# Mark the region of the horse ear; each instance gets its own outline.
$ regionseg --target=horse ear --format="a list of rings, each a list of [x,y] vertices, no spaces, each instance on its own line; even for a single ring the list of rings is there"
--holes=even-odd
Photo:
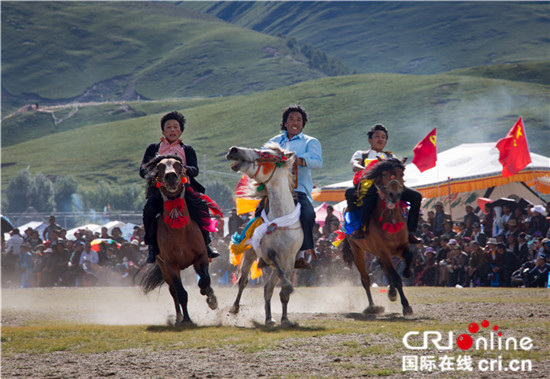
[[[377,155],[378,162],[381,162],[385,160],[381,157],[379,156],[378,156]]]
[[[405,164],[408,159],[408,157],[404,157],[401,161],[403,165]]]

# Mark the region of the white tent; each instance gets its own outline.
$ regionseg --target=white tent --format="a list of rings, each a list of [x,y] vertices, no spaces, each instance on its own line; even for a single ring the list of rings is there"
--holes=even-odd
[[[430,210],[438,199],[444,201],[447,210],[450,203],[452,207],[453,219],[458,220],[465,214],[464,208],[467,203],[477,207],[476,201],[480,197],[486,197],[494,200],[514,194],[535,204],[542,204],[543,200],[536,193],[550,193],[550,158],[534,153],[530,153],[532,162],[518,174],[505,178],[501,176],[502,166],[498,160],[499,154],[494,141],[490,143],[463,144],[437,154],[437,166],[421,173],[415,165],[411,164],[407,165],[405,172],[405,184],[421,192],[424,198],[423,207],[424,211]],[[352,186],[352,181],[350,180],[315,189],[312,194],[314,200],[321,201],[338,202],[344,200],[344,194],[346,189]]]

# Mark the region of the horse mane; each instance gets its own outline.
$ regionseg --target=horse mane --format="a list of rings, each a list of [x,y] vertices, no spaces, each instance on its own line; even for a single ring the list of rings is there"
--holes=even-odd
[[[395,158],[390,158],[380,161],[369,169],[366,176],[367,179],[374,179],[382,175],[383,171],[391,171],[396,168],[400,168],[405,171],[405,166],[399,159]]]
[[[249,181],[246,196],[254,198],[260,198],[267,197],[268,193],[264,185],[263,189],[258,192],[258,187],[261,183],[257,182],[257,181],[253,179]],[[281,164],[280,168],[288,169],[288,181],[291,192],[294,188],[294,174],[291,168],[294,164],[295,158],[294,154],[286,160],[280,162]],[[263,147],[267,149],[273,150],[277,152],[282,156],[288,154],[289,152],[283,149],[278,143],[274,142],[268,142]]]
[[[147,181],[147,187],[154,185],[155,180],[158,173],[157,164],[164,159],[168,159],[169,158],[177,160],[181,163],[183,163],[182,159],[176,155],[158,155],[143,166],[146,172],[145,174],[145,178]]]

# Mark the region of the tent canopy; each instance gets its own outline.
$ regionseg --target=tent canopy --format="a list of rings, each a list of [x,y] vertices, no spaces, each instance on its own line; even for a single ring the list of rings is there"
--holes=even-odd
[[[550,193],[550,158],[531,153],[531,163],[519,173],[509,177],[502,177],[502,166],[499,161],[499,152],[496,148],[496,143],[478,143],[476,144],[462,144],[438,154],[436,166],[421,173],[415,165],[409,164],[405,171],[405,182],[409,187],[414,188],[422,193],[423,197],[430,198],[452,194],[472,191],[494,187],[516,182],[522,182],[540,192],[546,194]]]
[[[432,198],[449,196],[449,189],[451,195],[497,187],[512,183],[523,183],[532,187],[539,192],[546,194],[550,193],[550,158],[531,153],[531,163],[523,170],[517,174],[506,178],[502,177],[502,166],[499,161],[499,153],[496,147],[496,143],[463,144],[437,154],[437,163],[435,167],[421,173],[415,165],[411,164],[406,166],[405,175],[405,181],[406,185],[421,192],[424,198]],[[351,180],[314,189],[312,196],[315,201],[332,201],[337,202],[345,199],[345,190],[353,185]]]

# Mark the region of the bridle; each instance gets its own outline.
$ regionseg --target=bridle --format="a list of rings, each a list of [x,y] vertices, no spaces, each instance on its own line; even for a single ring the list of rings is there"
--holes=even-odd
[[[252,163],[258,166],[256,172],[250,177],[258,182],[259,182],[261,186],[267,184],[273,177],[277,168],[282,166],[283,163],[287,161],[287,156],[284,155],[280,156],[257,150],[253,150],[261,156]],[[269,175],[268,179],[260,183],[259,181],[258,181],[257,176],[260,172],[261,169],[263,169],[264,175],[269,170],[271,170],[270,177]]]
[[[386,200],[386,196],[388,192],[387,188],[393,185],[397,186],[399,192],[402,193],[403,191],[404,186],[401,182],[396,179],[395,174],[392,174],[390,180],[386,185],[382,186],[380,186],[375,180],[374,184],[377,190],[377,192],[380,198],[384,201]]]

